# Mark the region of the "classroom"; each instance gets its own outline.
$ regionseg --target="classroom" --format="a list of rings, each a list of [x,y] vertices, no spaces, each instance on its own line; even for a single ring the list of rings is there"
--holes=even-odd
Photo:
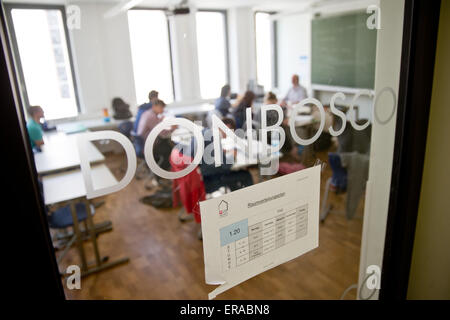
[[[443,58],[448,47],[443,31],[448,25],[449,4],[435,5],[435,35],[417,41],[433,53],[422,57],[423,77],[414,77],[420,56],[409,54],[416,42],[405,39],[406,33],[419,38],[421,33],[404,22],[416,8],[404,0],[131,0],[6,0],[1,2],[3,40],[9,59],[10,80],[15,90],[16,108],[30,170],[46,241],[59,292],[67,300],[280,300],[374,300],[401,297],[405,299],[450,299],[447,285],[432,276],[448,267],[449,255],[436,245],[438,235],[448,239],[448,210],[443,224],[430,225],[436,203],[449,202],[443,193],[427,193],[426,188],[443,183],[444,176],[432,175],[433,161],[444,161],[449,153],[443,149],[433,153],[433,130],[446,130],[441,104],[446,90],[436,85],[450,80],[435,70],[449,68]],[[440,263],[424,266],[424,257],[435,257]],[[416,80],[422,91],[409,89]],[[400,240],[400,234],[408,235],[408,242]],[[435,281],[432,290],[424,283]],[[404,281],[393,280],[401,273]]]

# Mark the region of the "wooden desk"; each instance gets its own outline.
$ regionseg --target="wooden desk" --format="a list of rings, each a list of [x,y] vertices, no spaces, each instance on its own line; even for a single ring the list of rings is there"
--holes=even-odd
[[[76,142],[76,139],[79,134],[66,135],[64,132],[52,132],[44,135],[44,144],[41,148],[43,152],[35,153],[34,156],[37,172],[42,175],[56,172],[78,167],[80,166],[80,159]],[[90,162],[93,163],[103,162],[105,158],[92,143],[88,143],[88,157]]]

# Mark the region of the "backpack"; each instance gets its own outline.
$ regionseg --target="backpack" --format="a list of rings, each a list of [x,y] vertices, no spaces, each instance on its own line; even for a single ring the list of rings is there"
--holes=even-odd
[[[126,103],[120,98],[114,98],[112,102],[112,108],[114,112],[113,117],[113,118],[117,120],[121,120],[128,119],[132,117],[132,114],[130,110],[130,106]]]
[[[162,190],[158,191],[151,195],[143,197],[140,200],[141,203],[152,206],[156,208],[172,208],[173,206],[172,196],[172,192],[173,191],[165,189],[167,190]]]

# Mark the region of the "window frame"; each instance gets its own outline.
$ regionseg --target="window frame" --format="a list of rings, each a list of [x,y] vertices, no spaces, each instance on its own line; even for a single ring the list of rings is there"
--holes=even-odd
[[[271,65],[272,73],[272,87],[277,89],[278,85],[278,57],[277,53],[278,49],[277,28],[277,20],[273,20],[271,27],[271,34],[273,38],[271,51],[272,59],[272,67]],[[254,42],[256,67],[255,68],[256,77],[256,81],[258,81],[258,61],[257,57],[256,22],[256,17],[257,13],[265,13],[271,15],[277,14],[277,11],[270,11],[256,10],[253,15],[255,40]]]
[[[25,79],[18,46],[15,29],[12,17],[12,10],[17,9],[58,10],[61,12],[64,33],[66,38],[66,43],[68,55],[69,65],[71,69],[71,74],[74,91],[74,95],[77,108],[77,116],[79,116],[82,112],[78,85],[76,73],[71,42],[71,37],[67,26],[66,5],[48,4],[9,3],[5,3],[4,5],[8,31],[10,35],[11,41],[13,58],[14,58],[18,76],[18,80],[20,85],[19,90],[19,95],[24,102],[24,106],[27,110],[31,105],[28,98],[28,93],[25,81]],[[54,120],[58,121],[64,119],[73,118],[73,116],[67,116]]]
[[[176,91],[175,90],[175,86],[173,62],[172,41],[172,37],[169,19],[168,20],[167,14],[168,8],[164,7],[154,7],[138,6],[127,10],[127,14],[129,11],[137,10],[135,11],[140,10],[163,11],[165,14],[168,35],[169,49],[169,54],[171,73],[172,90],[173,98],[173,102],[177,101]],[[131,44],[130,46],[130,52],[131,50]],[[127,15],[127,20],[128,18],[128,14]]]
[[[224,23],[225,49],[226,77],[226,81],[229,85],[230,83],[230,64],[229,45],[229,41],[228,20],[228,14],[227,10],[223,9],[211,9],[201,8],[197,9],[195,13],[200,12],[214,12],[223,14],[224,18]],[[198,49],[198,42],[197,44],[196,42],[197,47]],[[197,32],[197,30],[194,31]],[[197,19],[196,22],[197,24]],[[200,73],[199,76],[200,78]],[[197,38],[196,41],[197,42]]]

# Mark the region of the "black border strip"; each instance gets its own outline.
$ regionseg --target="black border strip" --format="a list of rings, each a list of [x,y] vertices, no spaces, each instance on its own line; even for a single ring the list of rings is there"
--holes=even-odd
[[[406,300],[414,239],[419,202],[429,117],[438,29],[440,8],[440,1],[412,0],[405,0],[402,56],[395,141],[389,207],[383,261],[381,287],[379,300]]]
[[[3,8],[0,8],[0,93],[2,108],[2,124],[0,128],[3,138],[8,148],[2,152],[3,170],[6,174],[3,191],[3,205],[12,204],[12,209],[3,210],[4,225],[14,233],[4,245],[9,252],[5,254],[8,270],[5,274],[8,279],[14,281],[8,294],[10,298],[23,298],[31,295],[36,299],[52,298],[58,300],[64,300],[64,292],[49,231],[47,219],[44,209],[44,204],[38,188],[37,173],[34,164],[33,155],[26,131],[22,102],[18,95],[18,81],[12,65],[12,49],[7,39],[7,28]]]

